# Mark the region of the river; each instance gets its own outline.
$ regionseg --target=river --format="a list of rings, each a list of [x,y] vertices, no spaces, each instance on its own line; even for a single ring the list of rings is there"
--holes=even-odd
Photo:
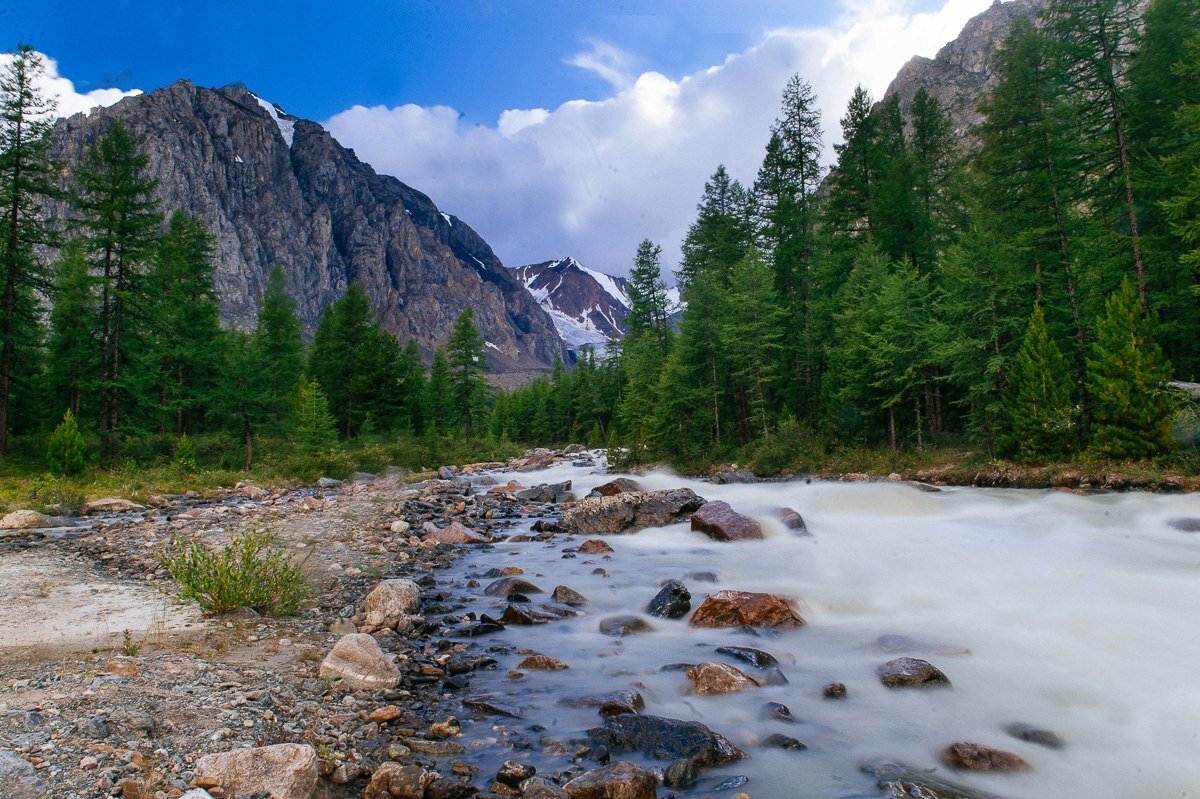
[[[470,689],[509,700],[525,709],[522,725],[543,724],[547,739],[575,740],[600,721],[594,710],[563,708],[560,698],[637,686],[650,714],[703,722],[746,750],[751,759],[703,773],[693,795],[704,795],[733,775],[751,778],[739,789],[756,798],[804,799],[874,795],[860,764],[885,759],[932,770],[959,783],[1010,798],[1195,797],[1200,789],[1200,537],[1169,526],[1170,519],[1200,516],[1200,496],[1132,493],[1084,496],[1054,491],[947,488],[932,494],[898,483],[795,482],[721,486],[659,472],[634,477],[646,490],[687,486],[709,500],[720,499],[763,523],[766,541],[717,544],[681,524],[608,538],[614,555],[562,558],[570,539],[501,544],[459,560],[448,582],[463,597],[467,580],[491,568],[518,566],[547,593],[562,583],[590,598],[584,616],[534,627],[509,627],[484,642],[515,649],[499,656],[501,669],[476,678]],[[597,633],[600,618],[641,611],[668,578],[684,579],[696,608],[707,593],[722,589],[783,593],[800,599],[807,626],[772,637],[689,627],[686,620],[648,618],[655,631],[618,640]],[[667,663],[727,660],[712,650],[730,644],[758,647],[776,656],[790,683],[719,696],[694,696],[682,671],[659,671]],[[1018,753],[1033,769],[1025,774],[946,773],[936,753],[954,741],[973,741]],[[876,666],[901,654],[927,659],[948,675],[953,690],[888,690],[875,677]],[[570,479],[578,496],[615,476],[565,464],[538,472],[494,475],[529,485]],[[529,672],[518,682],[505,675],[521,658],[515,647],[557,657],[571,664],[565,672]],[[1067,743],[1058,751],[1015,739],[1004,731],[1013,721],[1051,730]],[[797,537],[773,519],[780,505],[801,512],[813,536]],[[810,748],[797,752],[755,746],[774,731],[796,737]],[[765,702],[785,703],[800,724],[766,720],[761,711]],[[842,700],[822,699],[821,687],[832,680],[845,683],[849,694]],[[495,599],[476,592],[472,608],[497,615]],[[543,768],[564,765],[534,749],[525,756]],[[695,572],[715,572],[715,585],[684,577]],[[906,636],[908,644],[880,646],[880,636]]]

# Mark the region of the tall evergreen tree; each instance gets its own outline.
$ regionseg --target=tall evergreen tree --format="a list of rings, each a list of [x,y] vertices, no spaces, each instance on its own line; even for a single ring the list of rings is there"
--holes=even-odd
[[[293,396],[304,367],[301,328],[295,301],[289,293],[285,276],[280,266],[275,266],[269,275],[257,316],[255,334],[258,340],[257,346],[262,354],[270,385],[269,403],[271,407],[269,423],[276,432],[280,432],[293,404]]]
[[[223,342],[218,384],[215,389],[215,406],[232,424],[240,436],[244,447],[243,469],[250,470],[254,462],[254,443],[261,429],[272,417],[275,412],[272,389],[272,376],[269,369],[269,352],[263,347],[263,336],[233,329],[222,331]],[[316,450],[328,446],[329,441],[318,418],[317,398],[314,394],[299,401],[306,419],[297,437],[302,446],[312,445]]]
[[[363,391],[370,391],[370,385],[356,378],[356,370],[359,365],[359,350],[377,328],[365,289],[357,281],[351,283],[345,295],[327,307],[319,321],[310,350],[308,371],[320,384],[343,435],[348,438],[356,433],[362,418],[362,405],[368,400]]]
[[[446,346],[446,355],[449,369],[453,408],[456,415],[463,422],[467,439],[471,438],[475,420],[480,404],[486,393],[486,360],[485,343],[476,326],[473,309],[468,306],[458,317]]]
[[[1021,346],[1013,363],[1011,385],[1007,403],[1008,419],[1008,445],[1018,458],[1028,461],[1062,456],[1075,440],[1073,388],[1067,363],[1061,352],[1049,336],[1040,306],[1035,306]]]
[[[337,420],[330,411],[328,401],[318,381],[313,378],[302,378],[297,389],[294,414],[294,438],[300,452],[311,455],[327,451],[337,443]]]
[[[426,418],[426,429],[439,435],[445,435],[457,422],[452,417],[454,410],[451,394],[452,384],[449,364],[445,350],[439,347],[434,352],[428,380],[425,386],[424,414]]]
[[[33,364],[32,351],[40,343],[39,318],[35,294],[49,288],[48,274],[33,251],[36,245],[49,243],[51,236],[41,211],[41,201],[56,194],[56,166],[50,156],[50,134],[54,102],[39,92],[39,80],[44,71],[40,56],[27,45],[19,45],[0,78],[0,265],[2,285],[0,300],[0,458],[7,456],[9,431],[14,421],[10,414],[15,385],[34,376],[19,366]]]
[[[94,405],[85,406],[85,401],[92,398],[99,374],[100,354],[98,350],[99,328],[98,301],[83,239],[73,238],[64,247],[56,267],[52,293],[53,303],[49,314],[50,328],[47,351],[47,397],[52,413],[61,407],[72,411],[78,420],[86,409],[93,419]]]
[[[769,437],[769,424],[774,415],[770,404],[772,387],[777,379],[776,365],[781,344],[782,321],[786,316],[773,285],[771,271],[757,252],[752,250],[733,268],[729,291],[722,300],[724,322],[720,329],[720,343],[729,359],[731,376],[734,381],[743,443],[759,432],[763,438]]]

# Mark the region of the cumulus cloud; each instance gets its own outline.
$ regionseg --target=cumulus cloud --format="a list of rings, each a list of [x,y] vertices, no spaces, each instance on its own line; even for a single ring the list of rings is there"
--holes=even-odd
[[[83,93],[77,91],[73,81],[60,75],[57,62],[52,58],[40,53],[45,68],[37,83],[37,87],[44,97],[51,97],[56,99],[55,116],[68,117],[81,112],[87,112],[96,107],[112,105],[125,97],[140,94],[140,90],[123,91],[115,88],[102,88]],[[8,52],[0,54],[0,68],[6,68],[14,56]]]
[[[630,56],[597,40],[568,62],[597,73],[614,85],[612,97],[597,101],[572,100],[554,109],[514,109],[503,112],[495,126],[466,125],[455,110],[442,106],[352,107],[325,122],[331,133],[375,167],[428,193],[437,203],[470,223],[491,243],[506,264],[515,265],[570,255],[598,269],[626,273],[638,242],[646,236],[662,244],[672,267],[706,178],[720,162],[745,183],[754,178],[784,83],[795,72],[813,84],[823,115],[827,157],[839,131],[838,122],[855,85],[861,83],[878,98],[896,72],[914,53],[929,56],[957,34],[968,19],[987,7],[992,0],[947,0],[941,8],[923,13],[911,12],[911,0],[841,0],[838,18],[826,27],[771,29],[748,51],[730,55],[723,63],[676,79],[652,71],[633,76]]]

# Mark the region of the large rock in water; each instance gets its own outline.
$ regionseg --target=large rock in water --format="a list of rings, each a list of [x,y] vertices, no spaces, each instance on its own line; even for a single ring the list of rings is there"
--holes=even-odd
[[[489,543],[492,538],[465,526],[455,520],[446,527],[424,536],[424,540],[447,544],[458,545]]]
[[[761,527],[758,522],[736,511],[725,501],[712,501],[704,504],[691,516],[691,530],[700,532],[717,541],[726,541],[759,540],[763,538]]]
[[[686,487],[650,492],[624,492],[610,496],[588,497],[579,501],[562,515],[561,525],[567,532],[584,535],[595,535],[632,533],[645,528],[670,524],[680,521],[704,504],[705,500]]]
[[[943,780],[923,769],[913,769],[899,764],[888,762],[880,762],[863,766],[861,770],[877,780],[877,786],[884,791],[884,799],[979,799],[998,799],[995,795],[962,786]]]
[[[1014,753],[971,742],[956,742],[946,747],[941,754],[942,761],[951,768],[973,771],[987,771],[1008,772],[1029,770],[1030,766],[1024,759]]]
[[[744,758],[745,754],[727,739],[701,723],[644,715],[622,714],[607,718],[602,727],[588,729],[588,736],[613,749],[621,751],[637,751],[654,758],[670,760],[687,759],[698,768],[724,765]]]
[[[400,683],[400,672],[392,661],[384,654],[375,638],[362,632],[343,636],[335,645],[320,666],[320,676],[325,679],[339,681],[352,688],[364,690],[383,690],[393,688]]]
[[[701,695],[732,693],[759,687],[758,683],[736,667],[724,663],[704,662],[688,670],[685,675],[692,683],[694,693]]]
[[[884,686],[891,688],[914,687],[924,688],[929,687],[950,687],[951,683],[944,673],[927,661],[908,657],[902,657],[887,662],[877,668],[877,674]]]
[[[657,780],[651,772],[631,762],[625,761],[617,761],[601,768],[589,771],[570,781],[563,788],[570,799],[656,799]]]
[[[775,594],[724,590],[709,596],[693,614],[690,624],[696,627],[737,627],[745,625],[753,627],[778,628],[792,628],[802,626],[806,623],[790,599]]]
[[[183,81],[57,122],[53,132],[53,155],[70,165],[80,164],[87,145],[117,119],[124,122],[149,160],[147,176],[156,180],[155,199],[167,210],[180,210],[203,221],[216,237],[215,277],[223,323],[242,328],[252,328],[268,274],[276,264],[282,268],[305,330],[311,334],[323,310],[355,280],[364,286],[380,324],[403,341],[413,337],[427,355],[446,340],[460,312],[472,306],[493,372],[508,372],[547,368],[566,351],[550,317],[512,272],[504,268],[487,243],[462,220],[441,212],[427,196],[391,177],[379,175],[316,123],[288,115],[238,84],[212,90]],[[71,211],[65,201],[45,204],[50,217],[65,218]]]
[[[309,745],[289,743],[250,749],[242,749],[204,756],[197,761],[195,770],[197,778],[208,778],[216,780],[227,796],[247,796],[265,794],[271,799],[310,799],[317,786],[318,772],[316,752]]]

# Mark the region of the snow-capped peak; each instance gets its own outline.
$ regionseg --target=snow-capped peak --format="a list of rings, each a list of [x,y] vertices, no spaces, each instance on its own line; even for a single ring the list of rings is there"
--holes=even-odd
[[[281,108],[253,94],[252,95],[258,103],[271,117],[275,122],[278,127],[282,137],[289,148],[293,145],[295,121],[284,119],[280,114]]]

